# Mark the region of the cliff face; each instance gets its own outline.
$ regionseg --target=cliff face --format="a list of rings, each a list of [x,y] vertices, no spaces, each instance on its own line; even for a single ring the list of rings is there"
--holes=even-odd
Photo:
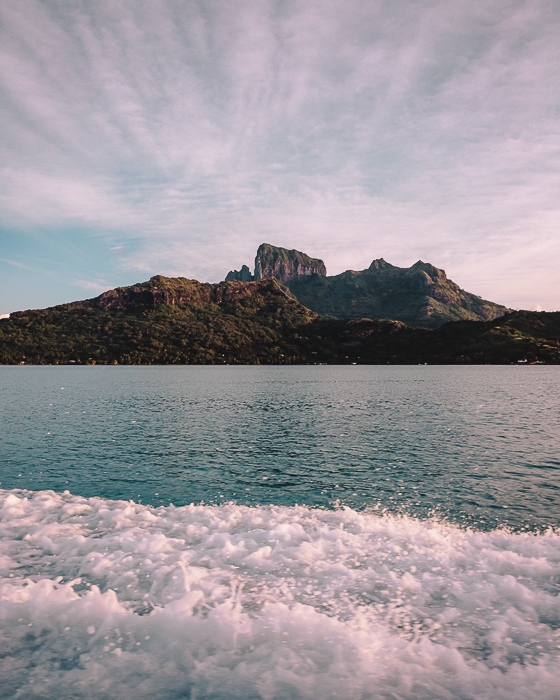
[[[151,309],[161,306],[200,306],[210,304],[220,304],[246,300],[259,295],[266,295],[284,298],[289,297],[274,279],[266,279],[248,284],[234,280],[215,284],[204,283],[180,277],[170,278],[157,275],[146,282],[126,287],[118,288],[105,292],[96,298],[85,302],[76,302],[80,304],[85,304],[106,310],[131,309]]]
[[[209,303],[211,295],[211,285],[205,285],[193,280],[182,278],[166,278],[162,276],[154,276],[149,281],[125,287],[120,287],[106,292],[88,302],[92,306],[107,310],[128,309],[153,308],[160,305],[171,305],[197,303]]]
[[[301,252],[277,247],[267,244],[263,244],[258,248],[255,260],[255,272],[254,276],[256,280],[273,277],[284,284],[305,277],[316,275],[326,276],[326,267],[322,260],[312,258]]]
[[[249,268],[244,264],[240,270],[230,271],[226,277],[226,281],[256,281],[268,278],[274,278],[284,285],[292,281],[314,275],[326,276],[326,268],[322,260],[312,258],[305,254],[295,250],[289,250],[267,244],[261,244],[258,249],[255,260],[254,275],[251,275]]]

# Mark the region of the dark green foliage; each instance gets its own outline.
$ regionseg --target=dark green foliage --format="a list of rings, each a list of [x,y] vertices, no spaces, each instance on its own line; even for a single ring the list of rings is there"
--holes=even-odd
[[[491,321],[458,321],[431,330],[409,327],[398,321],[361,319],[345,320],[319,317],[285,294],[273,279],[254,282],[231,282],[213,285],[177,278],[154,277],[148,282],[108,292],[95,299],[42,310],[19,312],[0,322],[0,364],[33,363],[40,364],[95,363],[144,364],[252,364],[333,363],[407,364],[424,363],[458,364],[560,362],[560,313],[515,312]]]
[[[306,349],[306,357],[312,361],[332,363],[385,364],[534,364],[540,362],[550,364],[560,364],[560,312],[549,313],[520,311],[512,313],[492,321],[483,322],[469,321],[451,322],[437,329],[412,328],[395,321],[374,321],[367,319],[348,321],[319,318],[300,330],[302,351]]]
[[[65,305],[43,310],[20,312],[0,323],[0,363],[9,364],[21,362],[47,364],[77,362],[142,364],[163,363],[267,363],[282,362],[291,349],[285,343],[287,332],[312,319],[315,315],[284,294],[274,280],[252,283],[248,290],[244,284],[235,282],[224,285],[204,285],[186,280],[184,285],[160,277],[143,284],[106,293],[94,300]],[[168,296],[173,291],[191,295],[191,303],[178,304]],[[164,292],[167,300],[160,303],[158,295]]]

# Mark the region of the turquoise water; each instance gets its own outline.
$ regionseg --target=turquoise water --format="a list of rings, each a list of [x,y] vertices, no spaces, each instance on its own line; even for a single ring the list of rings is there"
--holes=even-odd
[[[560,483],[560,418],[557,367],[350,367],[0,367],[0,696],[17,700],[180,700],[527,700],[558,700],[560,684]]]
[[[156,505],[227,502],[332,507],[337,503],[360,509],[379,508],[424,517],[433,513],[451,521],[486,528],[506,524],[518,529],[557,525],[560,513],[560,375],[556,368],[524,367],[347,366],[343,367],[0,367],[3,438],[0,450],[0,485],[4,488],[48,489]]]

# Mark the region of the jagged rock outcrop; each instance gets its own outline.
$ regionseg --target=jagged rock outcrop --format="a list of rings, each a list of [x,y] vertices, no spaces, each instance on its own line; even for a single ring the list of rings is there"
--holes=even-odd
[[[243,265],[239,271],[237,270],[230,271],[226,276],[225,281],[241,281],[245,282],[254,281],[254,277],[251,273],[247,265]]]
[[[125,309],[154,308],[161,305],[168,305],[209,303],[211,299],[212,285],[208,284],[202,284],[197,281],[180,277],[176,278],[167,278],[160,275],[152,277],[149,281],[129,286],[112,289],[89,301],[90,305],[108,310]]]
[[[232,270],[226,276],[225,281],[256,281],[268,278],[274,278],[281,284],[285,286],[295,280],[315,275],[326,276],[326,267],[322,260],[313,258],[296,250],[291,250],[266,244],[260,244],[255,259],[254,275],[251,273],[247,265],[243,265],[240,270]]]
[[[326,267],[322,260],[312,258],[305,254],[295,250],[289,250],[267,244],[261,244],[258,249],[255,260],[255,272],[253,277],[257,280],[273,277],[286,286],[294,280],[315,275],[326,276]]]

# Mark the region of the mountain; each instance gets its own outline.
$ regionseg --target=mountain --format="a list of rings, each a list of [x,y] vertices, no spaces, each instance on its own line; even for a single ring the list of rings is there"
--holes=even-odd
[[[273,278],[246,282],[234,280],[217,284],[204,284],[194,280],[156,276],[145,282],[108,291],[95,298],[40,310],[20,311],[0,321],[0,364],[320,364],[455,364],[560,363],[560,312],[513,312],[491,321],[463,321],[448,323],[436,329],[414,328],[396,320],[340,319],[321,317],[300,304]]]
[[[247,283],[235,281],[217,284],[204,284],[194,280],[156,276],[147,282],[108,291],[93,299],[57,306],[49,309],[15,312],[8,319],[0,320],[0,363],[123,363],[127,364],[176,363],[237,363],[246,364],[283,362],[285,356],[299,352],[290,345],[289,338],[301,326],[316,318],[316,314],[303,307],[285,293],[273,278]],[[291,355],[285,361],[296,361]]]
[[[353,318],[389,319],[398,320],[415,327],[436,328],[449,321],[464,320],[492,320],[506,314],[510,309],[483,299],[462,289],[447,277],[444,271],[430,264],[419,261],[409,268],[396,267],[382,259],[374,260],[368,269],[361,271],[347,271],[335,276],[327,276],[323,261],[311,258],[303,253],[263,244],[259,247],[255,261],[255,273],[252,277],[246,264],[240,272],[229,272],[228,279],[261,279],[267,276],[274,277],[291,292],[300,303],[323,316],[348,319]]]

